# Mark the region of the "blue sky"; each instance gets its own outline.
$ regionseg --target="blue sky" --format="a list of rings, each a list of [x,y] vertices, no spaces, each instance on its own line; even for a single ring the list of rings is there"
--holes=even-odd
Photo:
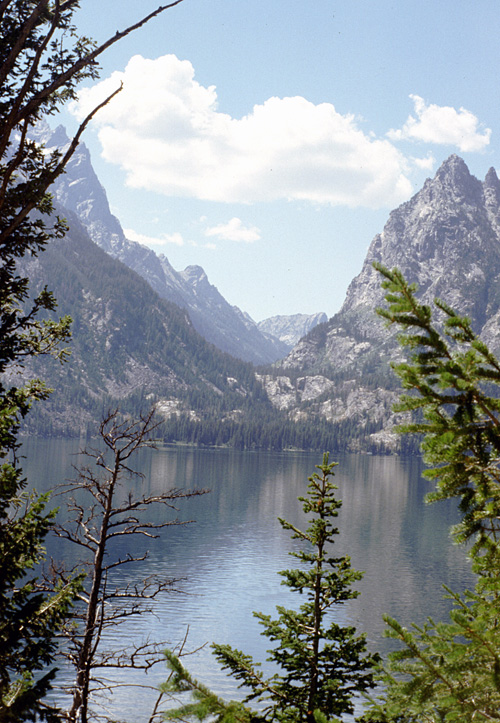
[[[125,89],[99,116],[84,136],[113,210],[130,236],[166,255],[177,270],[199,263],[226,299],[259,320],[277,314],[325,312],[330,316],[340,308],[349,282],[360,270],[369,242],[382,229],[390,211],[414,194],[452,152],[462,156],[473,173],[482,179],[490,166],[500,169],[498,142],[500,123],[499,61],[500,11],[497,0],[398,0],[185,0],[103,55],[101,81],[81,91],[80,101],[60,119],[71,131],[78,117],[122,81]],[[80,31],[100,40],[126,26],[158,4],[149,0],[83,0],[77,20]]]

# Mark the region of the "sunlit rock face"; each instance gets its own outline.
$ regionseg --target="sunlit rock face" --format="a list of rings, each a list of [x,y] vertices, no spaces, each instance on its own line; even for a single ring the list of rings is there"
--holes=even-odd
[[[349,419],[358,424],[375,424],[381,427],[370,436],[387,447],[394,448],[394,441],[390,436],[390,428],[395,418],[390,411],[391,403],[398,396],[398,387],[387,364],[404,358],[395,338],[397,329],[386,329],[383,322],[375,313],[375,308],[384,305],[384,292],[381,286],[382,277],[373,267],[374,260],[389,268],[398,267],[409,281],[418,283],[420,297],[428,304],[437,296],[461,313],[470,316],[475,330],[496,351],[500,351],[500,182],[494,169],[490,169],[483,182],[472,176],[463,160],[454,154],[444,162],[433,179],[428,179],[416,195],[391,213],[383,231],[373,238],[360,274],[350,283],[341,311],[327,322],[316,327],[300,341],[279,365],[281,375],[292,374],[292,378],[325,375],[335,382],[331,390],[319,396],[316,404],[307,403],[307,413],[330,419]],[[273,404],[282,405],[278,394],[272,396]],[[298,398],[297,409],[304,406],[304,401]]]
[[[373,311],[385,301],[380,275],[371,265],[376,261],[391,269],[398,267],[409,281],[418,283],[420,296],[429,304],[436,296],[472,319],[476,330],[492,341],[498,338],[496,319],[500,309],[500,182],[494,169],[490,169],[483,183],[472,176],[463,160],[454,154],[443,163],[433,179],[427,180],[419,193],[391,213],[383,231],[374,238],[370,246],[361,272],[350,284],[341,310],[328,324],[326,329],[314,331],[297,345],[282,364],[286,367],[319,366],[328,362],[347,367],[380,345],[383,351],[387,351],[387,340],[392,341]]]

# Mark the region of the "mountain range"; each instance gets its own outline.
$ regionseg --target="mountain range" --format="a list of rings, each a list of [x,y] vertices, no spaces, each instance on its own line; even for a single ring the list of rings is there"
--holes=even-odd
[[[494,168],[489,170],[483,183],[471,175],[465,162],[454,154],[442,164],[434,178],[428,180],[415,196],[392,212],[382,232],[373,238],[360,274],[350,283],[342,309],[326,323],[316,327],[278,364],[280,375],[264,375],[263,382],[273,404],[279,409],[287,409],[295,419],[305,416],[327,419],[335,423],[348,420],[360,427],[359,438],[351,447],[378,451],[399,449],[400,440],[391,430],[396,419],[390,409],[399,392],[387,363],[403,358],[397,343],[395,329],[389,332],[373,311],[385,302],[380,275],[373,267],[374,260],[389,268],[399,268],[408,280],[418,284],[420,299],[429,304],[437,296],[471,319],[476,332],[496,351],[500,351],[500,182]]]
[[[403,357],[394,332],[386,329],[373,310],[384,303],[380,276],[373,267],[373,260],[402,271],[410,282],[416,282],[426,303],[437,296],[472,319],[476,332],[496,350],[500,350],[500,181],[492,168],[483,182],[471,175],[464,161],[456,155],[449,157],[416,195],[391,213],[383,231],[374,237],[359,275],[351,282],[342,309],[329,320],[324,315],[275,317],[257,325],[243,312],[224,301],[199,266],[176,272],[165,258],[128,239],[109,210],[106,194],[94,174],[86,148],[82,146],[54,191],[71,223],[67,239],[53,243],[38,259],[29,259],[27,271],[35,287],[47,283],[60,301],[60,311],[74,317],[73,360],[64,367],[51,364],[29,370],[46,378],[57,389],[48,407],[32,415],[32,430],[56,433],[83,433],[96,421],[106,405],[119,404],[134,411],[146,402],[156,404],[164,419],[165,440],[266,448],[294,447],[383,453],[413,450],[392,431],[397,419],[391,409],[400,389],[388,363]],[[232,331],[239,346],[233,357],[221,350]],[[51,134],[50,143],[62,147],[67,140],[62,128]],[[274,365],[259,369],[251,365],[257,355],[259,362],[274,359]],[[251,360],[249,348],[259,349]]]
[[[276,333],[282,327],[274,326],[274,333],[264,321],[257,325],[249,315],[229,303],[209,281],[205,272],[200,266],[192,265],[181,271],[175,271],[165,254],[157,254],[145,245],[127,239],[118,219],[111,213],[105,191],[94,170],[88,148],[82,143],[78,147],[67,166],[66,171],[53,186],[52,191],[60,204],[67,209],[74,212],[94,242],[107,252],[141,275],[161,297],[187,310],[194,327],[203,337],[223,351],[243,360],[258,364],[271,363],[285,356],[300,337],[311,329],[319,315],[296,315],[296,325],[290,316],[283,337]],[[46,147],[64,150],[69,142],[64,126],[58,126],[53,132],[46,123],[38,127],[38,139],[45,143]]]

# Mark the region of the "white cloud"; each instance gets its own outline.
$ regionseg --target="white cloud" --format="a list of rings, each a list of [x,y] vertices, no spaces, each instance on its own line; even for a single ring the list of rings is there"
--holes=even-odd
[[[205,229],[205,235],[210,237],[214,236],[220,239],[225,240],[250,243],[261,239],[260,230],[254,226],[245,227],[240,219],[235,217],[225,224],[222,224]]]
[[[123,82],[124,90],[97,115],[104,158],[124,168],[129,186],[160,192],[168,196],[187,197],[215,201],[248,203],[281,199],[307,200],[312,203],[370,207],[393,206],[411,196],[412,188],[407,176],[409,167],[402,153],[387,139],[378,139],[360,130],[353,115],[342,115],[329,102],[316,105],[302,97],[270,98],[239,120],[218,111],[215,86],[203,87],[194,78],[194,69],[189,61],[180,61],[175,55],[167,55],[153,60],[133,56],[124,72],[116,72],[109,78],[80,93],[78,103],[73,104],[73,112],[81,117]]]
[[[160,246],[167,244],[173,244],[179,246],[184,246],[184,240],[181,234],[177,232],[170,234],[163,234],[158,237],[153,237],[143,234],[137,232],[132,229],[124,229],[124,234],[129,240],[134,241],[149,247]]]
[[[419,140],[429,143],[453,145],[463,152],[481,151],[490,143],[491,129],[482,127],[477,117],[472,113],[464,108],[457,110],[452,107],[425,103],[424,99],[417,95],[408,96],[414,101],[414,110],[417,117],[410,115],[402,129],[390,131],[387,135],[392,140],[410,139]]]
[[[432,153],[430,153],[424,158],[412,158],[412,161],[415,166],[420,169],[429,171],[433,169],[436,163],[436,160]]]

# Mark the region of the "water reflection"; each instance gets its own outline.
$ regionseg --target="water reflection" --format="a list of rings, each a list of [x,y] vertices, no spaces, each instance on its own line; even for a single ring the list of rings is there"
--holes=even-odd
[[[320,460],[316,454],[243,453],[230,450],[202,450],[165,447],[155,452],[141,450],[136,463],[145,476],[143,481],[135,479],[129,483],[149,494],[174,487],[192,488],[209,487],[212,493],[180,504],[179,519],[197,521],[190,525],[167,528],[157,541],[137,540],[134,553],[150,548],[150,558],[136,567],[117,571],[121,581],[152,574],[185,578],[181,594],[164,596],[156,605],[156,615],[142,618],[139,626],[122,627],[120,636],[178,642],[190,625],[189,641],[193,648],[208,641],[226,642],[264,660],[266,648],[252,610],[273,614],[276,604],[294,605],[298,601],[282,586],[276,571],[297,564],[288,554],[291,542],[276,520],[279,515],[298,525],[306,524],[297,496],[306,490],[307,478]],[[473,583],[463,551],[450,543],[448,529],[457,519],[454,503],[423,504],[431,485],[421,479],[420,460],[350,455],[340,458],[335,477],[343,504],[339,517],[339,553],[351,555],[354,566],[366,572],[359,586],[362,596],[338,612],[338,617],[367,632],[371,648],[387,652],[389,641],[383,639],[382,613],[388,613],[406,624],[423,621],[427,617],[444,618],[449,605],[442,599],[442,583],[458,590]],[[71,464],[78,464],[78,443],[58,440],[29,440],[25,446],[27,455],[25,470],[41,492],[72,476]],[[222,695],[237,695],[235,685],[218,671],[207,647],[190,660],[189,668]],[[156,685],[166,677],[163,668],[147,678]],[[152,519],[165,518],[164,507],[152,512]],[[66,553],[73,563],[77,552],[73,550]],[[49,554],[54,554],[57,548],[48,545]],[[146,696],[139,705],[149,706]],[[134,704],[141,700],[134,692]],[[125,552],[117,546],[113,553]]]

